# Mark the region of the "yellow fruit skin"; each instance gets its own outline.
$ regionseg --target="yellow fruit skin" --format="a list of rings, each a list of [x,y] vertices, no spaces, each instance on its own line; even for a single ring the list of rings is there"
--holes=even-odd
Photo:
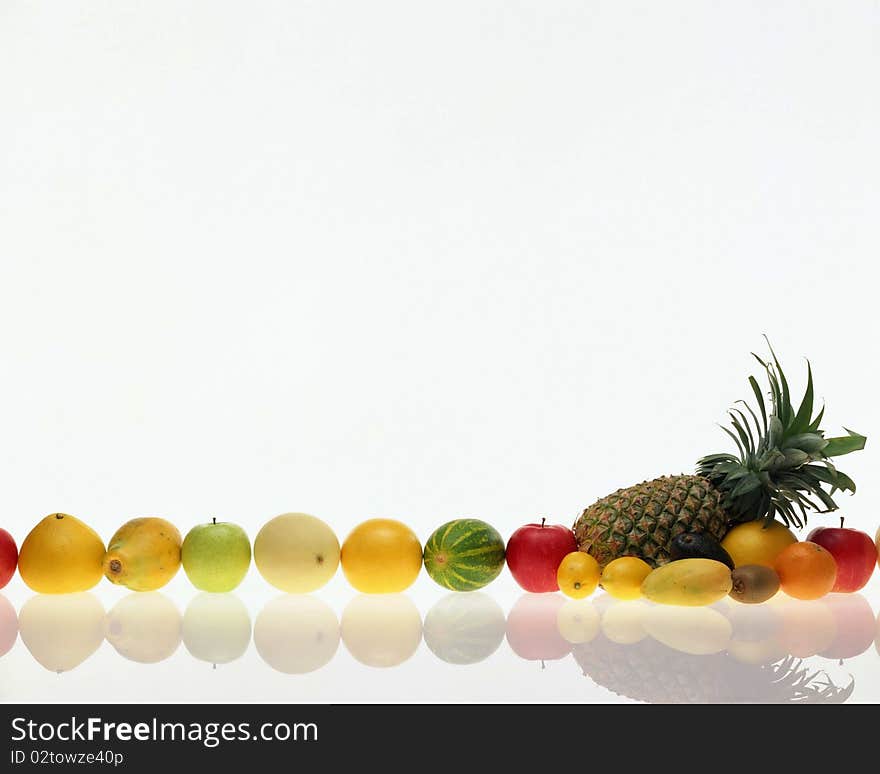
[[[100,581],[102,574],[102,562],[105,550],[103,542],[95,531],[78,519],[67,514],[55,513],[42,519],[27,536],[20,549],[18,569],[23,580],[31,589],[39,593],[54,594],[83,592],[92,588]]]
[[[328,524],[310,514],[288,513],[273,518],[261,528],[254,542],[254,561],[260,573],[270,584],[283,591],[291,593],[309,593],[320,588],[332,579],[338,568],[340,556],[340,548],[337,537]]]
[[[674,561],[652,571],[643,581],[641,589],[643,597],[660,604],[688,606],[701,606],[711,604],[727,596],[732,588],[731,570],[725,564],[713,560],[697,558]]]
[[[570,553],[563,558],[557,570],[557,582],[560,589],[565,595],[573,599],[582,599],[592,594],[598,586],[600,575],[600,568],[596,559],[584,552],[576,551]]]
[[[104,575],[115,584],[122,585],[134,591],[152,591],[160,588],[170,581],[179,570],[181,559],[181,536],[176,527],[164,519],[151,517],[133,519],[122,526],[111,539],[103,561]]]
[[[789,545],[798,541],[797,537],[780,522],[775,521],[766,527],[762,519],[737,525],[726,534],[721,544],[733,560],[736,567],[747,565],[761,565],[773,568],[775,560],[779,553]]]
[[[347,537],[341,549],[341,564],[348,582],[357,590],[364,593],[395,593],[403,591],[415,581],[422,567],[422,547],[416,535],[410,528],[398,521],[390,519],[372,519],[359,524]]]
[[[623,601],[629,601],[642,598],[641,585],[652,569],[643,559],[627,556],[613,560],[607,564],[602,572],[600,582],[603,589],[613,598]]]

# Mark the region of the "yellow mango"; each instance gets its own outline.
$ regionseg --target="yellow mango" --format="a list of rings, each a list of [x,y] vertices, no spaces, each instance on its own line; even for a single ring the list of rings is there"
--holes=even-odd
[[[673,561],[652,571],[643,581],[641,589],[643,597],[660,604],[690,606],[702,606],[711,604],[727,596],[732,588],[731,570],[725,564],[709,559],[694,558]]]

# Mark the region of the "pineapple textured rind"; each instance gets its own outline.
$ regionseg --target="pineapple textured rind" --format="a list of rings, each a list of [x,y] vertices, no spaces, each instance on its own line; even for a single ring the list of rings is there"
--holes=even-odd
[[[722,495],[705,477],[694,475],[662,477],[616,491],[585,509],[573,527],[579,549],[593,555],[602,566],[621,556],[637,556],[655,568],[670,561],[669,547],[673,538],[684,532],[705,532],[721,541],[729,527],[729,518],[721,504]]]

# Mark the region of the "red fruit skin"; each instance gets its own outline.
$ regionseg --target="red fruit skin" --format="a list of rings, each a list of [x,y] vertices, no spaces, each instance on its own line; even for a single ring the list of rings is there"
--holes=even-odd
[[[808,534],[807,540],[822,546],[831,553],[837,564],[837,577],[831,592],[847,593],[857,591],[866,585],[877,565],[877,549],[872,539],[865,533],[854,529],[841,527],[817,527]]]
[[[14,608],[8,600],[4,596],[0,595],[0,657],[4,656],[12,647],[16,641],[19,627],[17,614]]]
[[[557,619],[559,609],[565,602],[564,598],[558,595],[549,595],[527,593],[521,596],[508,615],[506,626],[506,637],[511,648],[522,659],[536,661],[548,661],[561,659],[571,653],[571,645],[560,635]]]
[[[855,657],[869,649],[874,642],[876,623],[871,606],[861,594],[850,594],[831,594],[823,599],[831,611],[835,619],[837,630],[835,638],[827,648],[818,654],[823,657],[835,660],[843,660]]]
[[[0,529],[0,589],[6,586],[15,573],[17,567],[18,557],[18,550],[15,542],[11,535],[4,529]]]
[[[511,573],[518,584],[527,592],[538,593],[558,591],[557,572],[560,563],[567,554],[577,550],[577,544],[571,529],[562,525],[545,525],[533,523],[519,528],[511,535],[506,548],[506,560]]]

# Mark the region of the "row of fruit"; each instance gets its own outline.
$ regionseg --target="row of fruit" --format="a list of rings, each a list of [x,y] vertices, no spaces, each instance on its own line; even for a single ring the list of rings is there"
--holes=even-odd
[[[670,542],[670,562],[655,568],[636,556],[620,556],[601,567],[595,557],[578,549],[572,531],[561,525],[529,524],[516,530],[505,545],[498,531],[478,519],[458,519],[444,524],[433,533],[423,548],[413,530],[391,519],[373,519],[356,526],[341,547],[331,527],[313,515],[289,513],[273,518],[257,534],[252,553],[258,570],[269,583],[285,592],[306,593],[317,590],[332,578],[340,564],[349,583],[363,593],[402,592],[414,582],[423,565],[435,582],[456,592],[481,589],[498,576],[506,562],[519,586],[530,592],[560,591],[573,598],[585,598],[600,586],[613,597],[626,601],[644,596],[657,603],[691,606],[710,604],[727,595],[743,603],[762,603],[782,588],[789,596],[811,600],[832,591],[851,592],[865,586],[878,561],[878,548],[866,533],[842,527],[816,528],[803,543],[780,522],[751,522],[733,527],[721,543],[706,533],[682,532]],[[10,534],[0,529],[0,588],[8,582],[17,567],[26,585],[39,593],[74,593],[91,589],[103,576],[136,592],[162,588],[182,567],[195,587],[208,592],[229,592],[239,585],[250,567],[252,551],[247,534],[238,524],[212,522],[194,527],[183,540],[174,525],[156,517],[133,519],[117,531],[106,548],[97,533],[75,517],[60,513],[47,516],[28,534],[19,553]]]
[[[334,655],[341,639],[356,660],[373,667],[393,666],[411,657],[423,638],[430,650],[445,662],[463,665],[485,660],[506,639],[512,651],[522,659],[547,662],[564,658],[575,647],[606,641],[621,646],[634,646],[649,637],[677,652],[699,657],[725,652],[741,663],[768,664],[789,656],[804,658],[818,655],[839,661],[863,654],[879,639],[873,609],[861,595],[833,595],[826,600],[807,602],[781,599],[760,608],[746,608],[730,603],[700,608],[673,608],[641,602],[566,600],[557,595],[524,594],[506,616],[496,601],[483,593],[445,596],[432,606],[423,621],[416,606],[404,595],[359,595],[347,603],[340,620],[326,603],[313,595],[284,595],[268,602],[252,622],[247,608],[235,595],[200,594],[191,600],[182,616],[176,605],[159,592],[125,595],[107,613],[96,597],[88,592],[69,595],[36,595],[27,600],[19,613],[0,595],[0,657],[12,649],[18,635],[32,656],[49,671],[64,672],[80,665],[106,640],[124,659],[152,665],[172,657],[182,642],[193,657],[217,665],[236,661],[246,653],[252,639],[260,656],[276,670],[292,674],[310,672],[324,665]]]
[[[256,537],[252,555],[259,571],[269,583],[287,592],[310,592],[326,584],[340,565],[353,587],[367,593],[396,593],[410,587],[423,567],[438,584],[456,591],[473,591],[493,581],[506,563],[516,581],[527,591],[544,592],[560,588],[575,596],[584,596],[600,584],[625,596],[641,595],[666,604],[705,605],[729,593],[742,602],[760,602],[781,588],[793,596],[811,600],[832,590],[851,591],[865,585],[877,559],[876,547],[867,535],[842,528],[815,529],[804,543],[797,543],[788,526],[803,527],[808,511],[835,511],[834,492],[855,492],[855,484],[831,459],[865,448],[866,437],[848,430],[846,436],[826,439],[820,427],[824,408],[814,416],[812,373],[808,367],[806,390],[798,408],[793,407],[788,382],[771,348],[772,360],[759,359],[769,382],[770,410],[754,376],[748,379],[757,402],[730,411],[732,430],[725,429],[737,446],[738,454],[711,454],[698,461],[696,475],[665,476],[609,494],[583,511],[572,528],[531,524],[516,530],[506,545],[494,527],[475,519],[456,519],[436,529],[423,548],[413,530],[393,519],[372,519],[356,526],[341,547],[330,526],[307,514],[285,514],[268,522]],[[183,541],[175,526],[160,518],[133,519],[116,532],[106,549],[98,534],[74,517],[58,513],[43,519],[25,539],[19,556],[9,533],[0,534],[0,587],[17,567],[25,583],[37,592],[60,593],[88,590],[104,577],[138,592],[160,588],[174,576],[181,564],[196,588],[220,592],[234,589],[248,572],[252,549],[245,531],[232,523],[212,523],[194,527]]]

